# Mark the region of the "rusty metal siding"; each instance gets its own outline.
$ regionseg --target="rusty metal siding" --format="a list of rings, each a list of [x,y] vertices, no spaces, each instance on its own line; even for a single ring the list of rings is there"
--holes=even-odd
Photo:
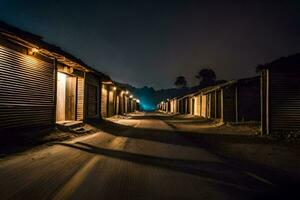
[[[270,132],[278,131],[295,130],[300,130],[300,87],[299,82],[300,70],[296,71],[289,71],[286,69],[283,71],[278,71],[270,69],[269,80],[270,86],[269,91],[270,113],[269,118],[270,116]]]
[[[39,127],[44,128],[53,127],[55,123],[55,117],[54,110],[55,106],[54,99],[55,101],[54,92],[55,80],[53,63],[49,63],[7,48],[0,45],[0,130],[12,128],[30,128]]]
[[[78,77],[77,80],[77,120],[83,120],[84,116],[84,78]]]

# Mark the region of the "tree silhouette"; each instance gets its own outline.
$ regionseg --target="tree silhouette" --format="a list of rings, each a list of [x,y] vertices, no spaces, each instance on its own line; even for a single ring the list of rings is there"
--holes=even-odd
[[[175,84],[177,88],[183,88],[187,86],[187,82],[184,76],[178,76],[176,79],[175,83],[173,84]]]
[[[206,68],[201,70],[200,70],[198,74],[197,73],[196,78],[200,80],[199,83],[199,85],[203,86],[207,86],[210,85],[215,82],[216,78],[216,74],[215,73],[212,69]]]

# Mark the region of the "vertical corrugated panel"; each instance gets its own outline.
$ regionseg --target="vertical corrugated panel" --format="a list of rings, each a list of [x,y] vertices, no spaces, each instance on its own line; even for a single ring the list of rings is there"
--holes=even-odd
[[[267,134],[267,101],[267,75],[266,70],[262,70],[261,73],[261,87],[260,85],[261,92],[260,90],[261,94],[260,94],[261,96],[261,128],[262,134]]]
[[[127,96],[123,97],[125,98],[124,101],[124,108],[125,108],[124,112],[127,113],[128,113],[128,97]]]
[[[54,126],[55,121],[54,108],[54,69],[53,64],[38,59],[31,56],[25,55],[2,46],[0,46],[0,130],[9,128],[34,127],[49,127]]]
[[[77,120],[83,120],[84,106],[84,78],[78,77],[77,80]]]
[[[253,79],[251,80],[238,82],[237,93],[237,99],[238,121],[259,121],[260,119],[260,80],[258,77],[257,79]]]
[[[115,111],[113,110],[115,110],[114,105],[115,107],[114,102],[114,92],[113,91],[109,91],[109,110],[108,115],[109,117],[113,116]]]
[[[119,114],[123,115],[124,113],[124,97],[122,93],[121,93],[119,97],[119,103],[120,101],[119,106]]]
[[[236,108],[235,103],[235,85],[232,85],[228,87],[223,89],[223,120],[226,122],[231,122],[235,121],[235,112]]]
[[[208,93],[207,96],[207,117],[210,118],[211,118],[211,93]]]
[[[300,130],[300,87],[299,83],[300,71],[288,71],[286,70],[281,72],[270,69],[270,94],[269,92],[270,100],[270,126],[271,132],[275,131],[296,130]]]
[[[200,94],[196,96],[195,99],[195,115],[200,116]]]
[[[221,112],[222,112],[221,109],[221,92],[222,91],[218,90],[216,96],[217,94],[216,108],[217,110],[216,114],[217,114],[216,118],[220,119],[222,115]]]
[[[211,93],[210,100],[211,104],[210,111],[210,117],[212,118],[216,118],[215,113],[216,108],[216,104],[215,99],[216,101],[215,96],[215,91]]]
[[[97,86],[96,86],[89,84],[87,86],[87,104],[87,117],[91,119],[92,118],[97,118],[98,116],[98,110],[97,106],[98,102],[97,97],[98,91]]]
[[[108,92],[106,87],[107,87],[106,85],[102,85],[101,98],[101,113],[102,117],[106,117],[108,116],[107,111],[107,100]]]
[[[100,80],[98,77],[91,73],[87,73],[86,76],[86,86],[87,91],[86,93],[87,97],[86,106],[86,114],[87,118],[91,119],[94,118],[98,118],[100,115],[99,103],[100,105],[99,95]]]
[[[194,108],[193,102],[193,98],[191,96],[189,99],[188,97],[189,109],[189,114],[193,114],[194,112],[193,108]]]
[[[116,115],[119,115],[120,113],[120,106],[119,108],[120,104],[120,98],[118,94],[116,97]]]
[[[207,95],[202,95],[201,98],[201,116],[206,118],[207,116],[206,109],[207,111]]]

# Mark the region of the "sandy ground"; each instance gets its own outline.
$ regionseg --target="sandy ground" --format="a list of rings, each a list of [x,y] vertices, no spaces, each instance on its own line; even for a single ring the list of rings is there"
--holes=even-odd
[[[168,115],[165,119],[166,122],[177,130],[177,131],[188,132],[189,138],[200,143],[204,143],[210,147],[215,153],[240,160],[244,161],[248,161],[277,169],[292,176],[296,175],[300,177],[300,141],[280,141],[270,137],[260,136],[259,128],[256,123],[251,123],[243,125],[231,125],[221,124],[217,122],[197,117],[176,115],[177,116],[172,116]]]
[[[292,199],[294,181],[280,171],[259,165],[253,165],[247,162],[238,162],[231,158],[231,154],[223,156],[211,150],[211,141],[205,137],[199,137],[200,133],[192,133],[175,129],[174,125],[170,125],[169,117],[161,114],[148,114],[138,113],[124,119],[120,118],[113,118],[103,124],[98,124],[102,131],[65,141],[54,142],[33,151],[27,151],[22,154],[3,158],[0,162],[0,199],[152,199],[263,199],[269,198],[276,199]],[[194,139],[191,134],[197,135]]]

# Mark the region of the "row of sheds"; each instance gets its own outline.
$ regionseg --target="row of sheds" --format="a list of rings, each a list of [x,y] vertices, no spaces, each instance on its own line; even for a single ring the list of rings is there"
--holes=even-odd
[[[221,84],[200,89],[198,91],[190,93],[164,101],[157,105],[159,110],[170,113],[177,114],[201,116],[201,117],[218,119],[223,122],[235,122],[256,121],[261,123],[261,130],[262,134],[284,133],[300,131],[300,88],[299,84],[300,76],[300,54],[296,54],[287,57],[283,57],[272,62],[256,67],[260,74],[260,76],[230,81]]]
[[[139,104],[139,100],[134,98],[126,88],[117,85],[112,81],[110,77],[88,66],[84,62],[58,47],[43,41],[41,37],[21,30],[0,21],[0,130],[20,130],[42,128],[40,129],[53,128],[57,122],[66,121],[85,121],[126,114],[138,110]]]

